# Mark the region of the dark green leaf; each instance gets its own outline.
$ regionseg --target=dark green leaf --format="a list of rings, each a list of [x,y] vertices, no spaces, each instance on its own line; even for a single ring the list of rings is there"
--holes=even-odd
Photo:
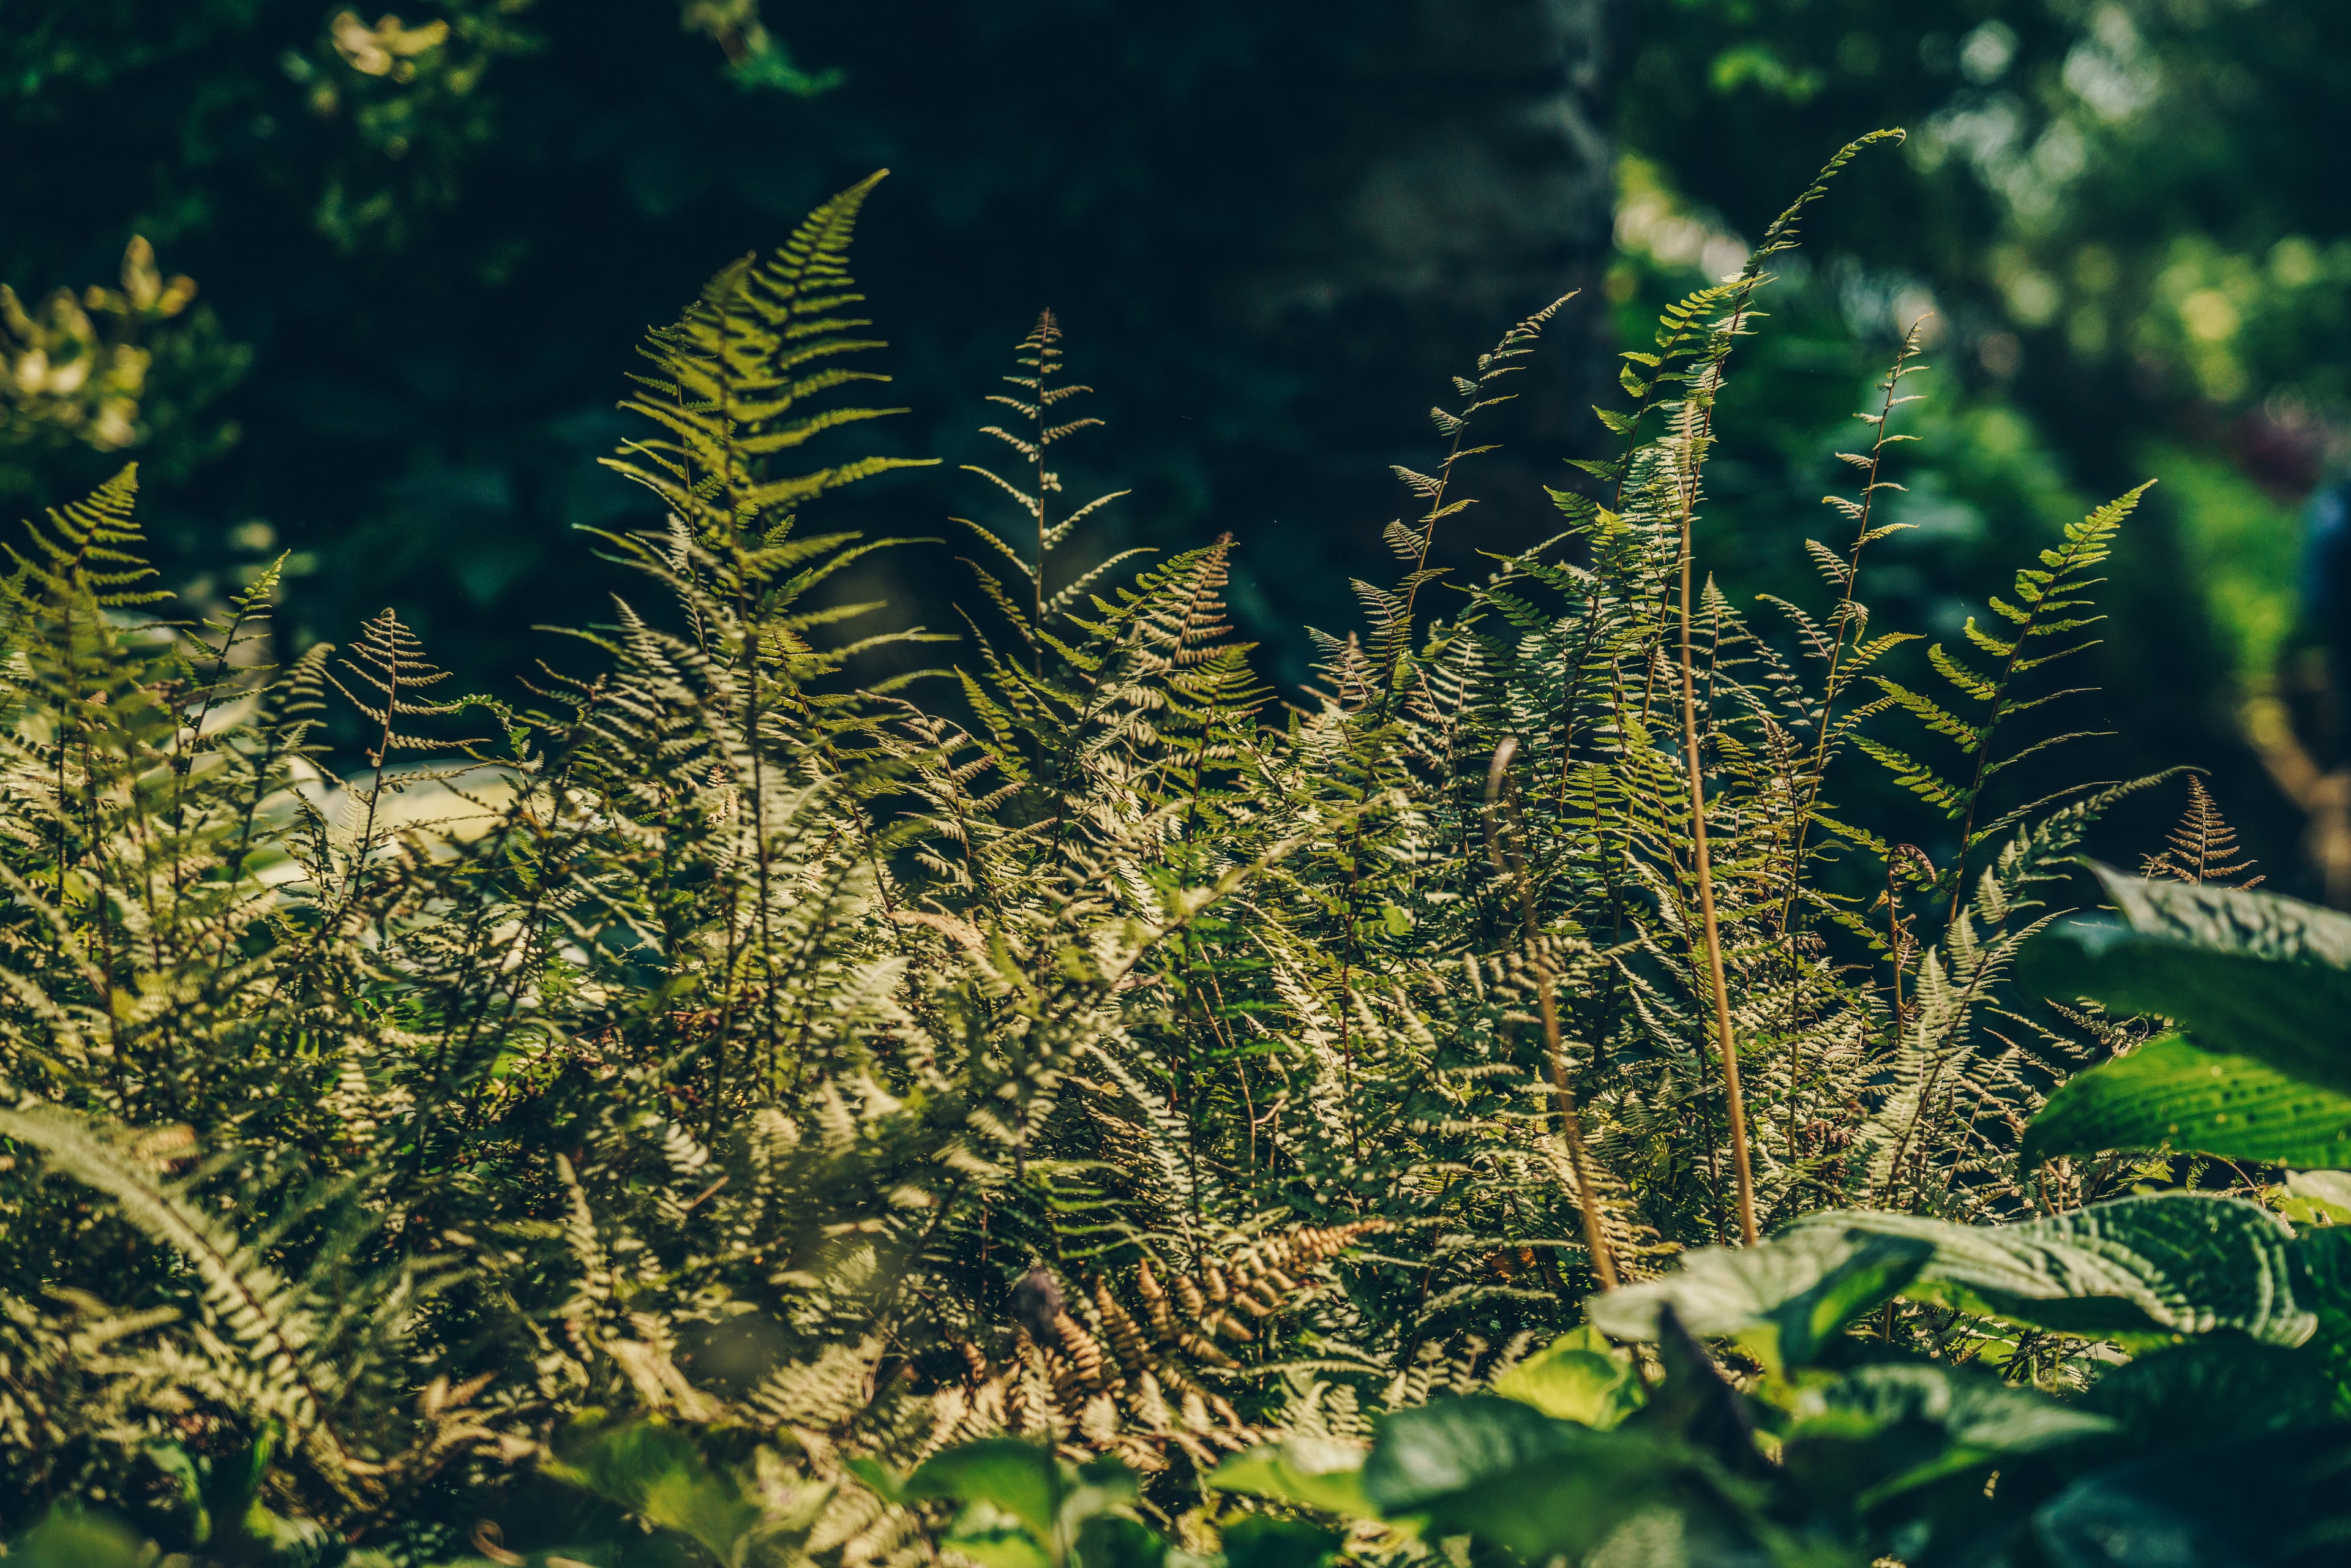
[[[2075,923],[2056,927],[2027,946],[2020,958],[2020,977],[2053,997],[2089,996],[2116,1009],[2168,1017],[2184,1025],[2203,1045],[2252,1057],[2313,1084],[2351,1094],[2351,916],[2261,892],[2133,878],[2101,865],[2094,868],[2126,925]]]
[[[944,1451],[925,1461],[906,1479],[903,1494],[909,1499],[946,1498],[987,1503],[1016,1518],[1041,1542],[1051,1540],[1064,1490],[1059,1460],[1045,1448],[1015,1438],[1002,1437],[979,1440]]]
[[[2257,1343],[2237,1334],[2220,1333],[2147,1353],[2103,1375],[2078,1403],[2082,1412],[2108,1417],[2132,1444],[2143,1449],[2201,1446],[2326,1425],[2333,1416],[2332,1390],[2323,1364],[2309,1346],[2289,1349]]]
[[[1239,1521],[1222,1531],[1222,1544],[1228,1568],[1321,1568],[1338,1553],[1343,1542],[1337,1532],[1301,1521],[1278,1520],[1258,1514]]]
[[[2351,1166],[2351,1096],[2312,1085],[2254,1060],[2204,1051],[2178,1036],[2165,1036],[2135,1051],[2076,1075],[2060,1087],[2030,1125],[2021,1152],[2026,1168],[2056,1155],[2158,1147],[2304,1166]]]
[[[1769,1471],[1757,1443],[1755,1423],[1747,1400],[1733,1387],[1704,1346],[1681,1323],[1669,1303],[1657,1312],[1658,1353],[1666,1375],[1660,1387],[1634,1422],[1645,1433],[1664,1433],[1689,1451],[1705,1455],[1730,1474],[1753,1475]]]
[[[2310,1230],[2297,1239],[2291,1252],[2298,1294],[2313,1304],[2318,1322],[2307,1349],[2319,1369],[2317,1375],[2338,1415],[2351,1418],[2351,1227],[2332,1227]]]
[[[1565,1452],[1587,1433],[1512,1400],[1482,1396],[1440,1399],[1389,1416],[1380,1425],[1375,1443],[1361,1474],[1364,1492],[1381,1513],[1390,1516],[1416,1511],[1433,1500],[1510,1472],[1538,1460]]]
[[[2207,946],[2171,936],[2152,935],[2113,925],[2071,923],[2054,927],[2029,943],[2020,956],[2019,977],[2026,985],[2056,998],[2090,997],[2116,1011],[2167,1017],[2185,1027],[2201,1044],[2254,1058],[2314,1084],[2351,1094],[2351,1045],[2346,1045],[2342,1020],[2351,1017],[2351,973],[2310,964]]]
[[[1904,1214],[1843,1212],[1799,1222],[1799,1228],[1835,1226],[1931,1241],[1936,1252],[1903,1294],[2062,1332],[2098,1336],[2237,1330],[2266,1343],[2297,1344],[2311,1334],[2316,1319],[2294,1291],[2287,1253],[2293,1232],[2273,1215],[2244,1200],[2183,1192],[2126,1198],[2042,1220],[2004,1227],[1966,1227]]]
[[[1595,1327],[1620,1339],[1655,1339],[1659,1308],[1670,1304],[1690,1333],[1708,1337],[1733,1337],[1773,1365],[1784,1368],[1810,1361],[1832,1334],[1897,1293],[1936,1252],[1931,1239],[1874,1233],[1822,1223],[1785,1234],[1752,1249],[1707,1248],[1685,1255],[1681,1269],[1663,1278],[1594,1297],[1589,1309]]]
[[[2115,1423],[2104,1416],[2072,1409],[2032,1389],[2016,1387],[1977,1369],[1921,1363],[1870,1364],[1831,1378],[1806,1378],[1792,1400],[1793,1425],[1784,1437],[1783,1462],[1789,1474],[1823,1500],[1861,1512],[1946,1476],[1971,1469],[1988,1470],[2008,1458],[2074,1444],[2112,1432]]]
[[[2262,891],[2129,876],[2109,866],[2093,865],[2102,885],[2131,929],[2220,950],[2351,971],[2351,915]]]
[[[1161,1568],[1167,1556],[1167,1544],[1162,1537],[1136,1520],[1117,1514],[1097,1513],[1086,1518],[1079,1527],[1075,1545],[1080,1568]]]
[[[2351,1436],[2337,1427],[2325,1434],[2287,1433],[2220,1448],[2208,1448],[2103,1470],[2077,1480],[2037,1512],[2034,1523],[2040,1544],[2058,1568],[2314,1568],[2342,1562],[2351,1537]]]

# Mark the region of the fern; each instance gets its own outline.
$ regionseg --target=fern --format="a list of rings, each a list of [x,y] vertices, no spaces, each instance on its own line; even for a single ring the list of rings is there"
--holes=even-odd
[[[600,541],[629,586],[538,677],[528,709],[460,699],[396,612],[283,663],[270,658],[269,578],[202,624],[162,622],[131,517],[131,477],[51,515],[14,559],[0,675],[0,1074],[9,1093],[0,1213],[0,1519],[124,1484],[145,1444],[179,1454],[158,1548],[195,1554],[215,1495],[320,1530],[380,1533],[420,1563],[465,1549],[436,1519],[480,1520],[486,1554],[555,1551],[507,1501],[517,1460],[724,1556],[913,1561],[926,1514],[900,1478],[956,1442],[1010,1433],[1148,1469],[1148,1504],[1177,1517],[1236,1447],[1285,1432],[1360,1443],[1369,1404],[1479,1387],[1575,1322],[1594,1288],[1656,1276],[1679,1252],[1861,1200],[1946,1218],[2015,1217],[2029,1202],[2010,1165],[2023,1118],[2116,1025],[2021,1013],[2011,969],[2108,791],[1995,818],[1986,802],[2043,665],[2077,648],[2125,499],[2070,531],[1935,671],[1959,695],[1928,701],[1884,674],[1905,636],[1873,627],[1860,589],[1914,344],[1880,382],[1844,549],[1817,549],[1833,607],[1756,625],[1696,564],[1718,393],[1815,185],[1736,278],[1672,305],[1601,418],[1622,445],[1556,501],[1562,533],[1457,585],[1428,563],[1554,307],[1513,324],[1433,413],[1441,455],[1408,470],[1392,582],[1357,585],[1364,624],[1317,639],[1317,686],[1280,702],[1229,623],[1230,537],[1144,564],[1093,548],[1104,505],[1058,501],[1064,444],[1089,430],[1050,316],[1028,337],[991,433],[1017,455],[952,670],[860,685],[864,654],[925,632],[862,634],[844,574],[892,541],[861,537],[845,487],[908,460],[834,450],[879,415],[846,249],[870,181],[824,204],[773,256],[735,263],[647,350],[625,409],[651,430],[612,458],[650,506]],[[1849,747],[1900,764],[1962,844],[1940,870],[1834,816]],[[1867,845],[1892,868],[1883,917],[1831,892],[1822,836]],[[1906,712],[1958,749],[1953,779],[1900,759],[1877,730]],[[2177,853],[2232,876],[2224,829],[2192,813]],[[328,748],[330,706],[365,728],[350,761]]]
[[[1936,643],[1928,648],[1928,662],[1967,718],[1954,713],[1933,696],[1878,674],[1866,677],[1881,691],[1875,711],[1901,710],[1951,744],[1959,754],[1960,772],[1949,774],[1872,738],[1857,744],[1895,776],[1898,785],[1959,824],[1958,849],[1936,885],[1948,893],[1953,918],[1964,898],[1970,856],[1985,841],[2016,825],[2013,817],[1978,829],[1986,788],[1997,774],[2047,748],[2084,737],[2083,732],[2062,733],[2006,752],[1995,744],[2006,720],[2080,692],[2080,687],[2024,695],[2022,677],[2096,645],[2076,635],[2097,623],[2091,591],[2101,580],[2088,575],[2107,558],[2123,522],[2149,486],[2143,485],[2065,528],[2062,546],[2039,552],[2037,565],[2017,570],[2010,602],[1994,596],[1989,606],[2009,627],[1997,634],[1969,618],[1963,632],[1978,653],[1994,662],[1986,674]]]
[[[2168,849],[2145,858],[2141,875],[2168,877],[2196,885],[2241,876],[2256,863],[2250,858],[2237,862],[2231,858],[2241,853],[2233,829],[2226,821],[2201,779],[2191,773],[2188,778],[2189,801],[2180,821],[2167,839]],[[2235,885],[2255,887],[2266,878],[2258,875]]]

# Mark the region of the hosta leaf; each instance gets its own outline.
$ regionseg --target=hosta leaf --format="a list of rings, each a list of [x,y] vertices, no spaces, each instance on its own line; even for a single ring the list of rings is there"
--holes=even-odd
[[[2116,1424],[2105,1416],[2078,1410],[1978,1369],[1928,1364],[1864,1365],[1834,1378],[1808,1380],[1790,1402],[1794,1423],[1786,1434],[1782,1461],[1797,1483],[1861,1511],[1908,1490],[1959,1471],[1990,1468],[2008,1457],[2034,1453],[2108,1435]]]
[[[2293,1345],[2310,1337],[2317,1319],[2295,1295],[2289,1259],[2292,1230],[2274,1216],[2247,1201],[2189,1193],[2169,1193],[2126,1198],[2024,1224],[1979,1228],[1892,1213],[1834,1213],[1800,1221],[1796,1230],[1832,1227],[1929,1240],[1936,1251],[1904,1292],[1906,1296],[2004,1317],[2032,1326],[2095,1337],[2236,1330],[2263,1343]]]
[[[1604,1338],[1589,1328],[1561,1337],[1545,1350],[1517,1364],[1494,1381],[1493,1392],[1554,1416],[1602,1430],[1611,1429],[1643,1403],[1644,1386],[1633,1364],[1606,1350]]]
[[[2056,1155],[2158,1147],[2308,1167],[2351,1166],[2351,1096],[2320,1088],[2249,1058],[2208,1052],[2172,1034],[2075,1076],[2058,1089],[2027,1130],[2021,1155],[2027,1168]]]
[[[1687,1254],[1679,1270],[1661,1279],[1612,1291],[1593,1299],[1589,1308],[1594,1326],[1619,1339],[1657,1338],[1659,1308],[1669,1304],[1688,1332],[1705,1337],[1735,1337],[1768,1362],[1782,1368],[1805,1364],[1842,1326],[1894,1297],[1937,1253],[1930,1239],[1877,1234],[1820,1223],[1753,1248],[1707,1248]]]
[[[2184,1027],[2204,1046],[2250,1056],[2314,1084],[2351,1093],[2351,971],[2261,953],[2250,946],[2225,947],[2116,925],[2074,923],[2056,926],[2028,945],[2020,957],[2019,978],[2052,997],[2091,997],[2116,1011],[2165,1016]]]
[[[1367,1449],[1325,1438],[1298,1437],[1280,1443],[1261,1446],[1226,1458],[1206,1480],[1213,1489],[1267,1498],[1325,1512],[1350,1517],[1376,1518],[1376,1511],[1364,1490],[1363,1473]]]
[[[2234,952],[2351,970],[2351,915],[2261,891],[2132,877],[2105,865],[2093,865],[2102,885],[2132,929]]]

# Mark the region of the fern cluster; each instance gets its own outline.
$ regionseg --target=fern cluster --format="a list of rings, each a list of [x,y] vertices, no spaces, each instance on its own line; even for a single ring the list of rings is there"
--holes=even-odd
[[[841,401],[878,375],[846,254],[869,180],[820,206],[778,252],[724,269],[675,326],[652,333],[628,408],[646,427],[610,462],[654,498],[657,523],[601,539],[638,585],[544,669],[532,711],[458,696],[396,613],[270,669],[267,575],[213,622],[179,623],[141,559],[131,473],[30,529],[5,600],[0,1056],[10,1162],[0,1189],[0,1519],[16,1528],[62,1497],[117,1509],[170,1548],[228,1558],[310,1542],[419,1562],[520,1539],[503,1501],[535,1469],[659,1521],[632,1460],[681,1441],[731,1458],[765,1552],[850,1563],[915,1551],[909,1504],[879,1478],[964,1438],[1008,1430],[1147,1469],[1172,1506],[1219,1455],[1270,1430],[1308,1430],[1464,1353],[1572,1326],[1594,1286],[1654,1275],[1674,1254],[1857,1202],[1952,1220],[2022,1214],[2017,1134],[2095,1030],[2013,1016],[2008,968],[2110,790],[2000,814],[1992,781],[2034,746],[2011,739],[2092,620],[2092,577],[2137,493],[2079,524],[1929,668],[1956,695],[1896,683],[1861,594],[1915,343],[1892,364],[1836,545],[1813,544],[1832,600],[1756,621],[1698,573],[1714,404],[1813,185],[1737,277],[1675,304],[1600,417],[1622,447],[1556,499],[1559,536],[1458,584],[1428,565],[1471,462],[1556,306],[1513,326],[1432,411],[1440,459],[1398,475],[1414,511],[1384,529],[1397,576],[1358,587],[1365,628],[1317,638],[1317,686],[1278,697],[1227,622],[1228,537],[1118,578],[1125,558],[1069,567],[1104,497],[1065,507],[1053,462],[1091,430],[1050,314],[1021,346],[998,436],[1021,466],[977,475],[1013,519],[984,523],[975,610],[948,670],[859,686],[868,637],[830,586],[880,541],[801,521],[897,458],[811,459],[810,443],[891,411]],[[1834,790],[1853,748],[1883,761],[1958,835],[1946,866],[1838,819]],[[338,701],[365,721],[365,768],[339,781],[320,724]],[[1877,910],[1832,894],[1823,865],[1859,855],[1885,873]],[[1905,714],[1959,751],[1940,772],[1874,732]]]

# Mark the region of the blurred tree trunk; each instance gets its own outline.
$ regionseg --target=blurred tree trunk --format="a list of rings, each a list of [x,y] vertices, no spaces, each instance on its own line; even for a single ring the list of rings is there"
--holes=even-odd
[[[1311,484],[1350,503],[1323,522],[1343,528],[1410,508],[1401,490],[1378,488],[1392,461],[1422,466],[1437,440],[1425,412],[1433,402],[1459,405],[1450,384],[1513,323],[1572,290],[1580,297],[1549,329],[1545,350],[1517,380],[1518,403],[1499,423],[1506,449],[1463,471],[1482,504],[1440,539],[1440,559],[1464,560],[1469,549],[1520,547],[1545,535],[1551,517],[1541,486],[1566,482],[1561,456],[1585,449],[1597,427],[1586,406],[1604,393],[1614,346],[1597,285],[1611,243],[1613,156],[1602,92],[1604,8],[1600,0],[1428,0],[1326,89],[1323,131],[1280,152],[1275,225],[1261,250],[1240,252],[1222,283],[1224,319],[1312,387],[1301,400],[1301,424],[1315,458]],[[1287,498],[1295,517],[1319,513],[1302,484]]]
[[[1035,309],[1049,304],[1064,321],[1072,371],[1100,389],[1112,432],[1092,445],[1104,483],[1135,487],[1121,512],[1132,541],[1180,549],[1229,528],[1240,538],[1234,603],[1285,679],[1304,673],[1301,618],[1337,632],[1357,622],[1348,579],[1394,577],[1379,529],[1411,506],[1389,465],[1430,466],[1440,445],[1426,413],[1512,323],[1579,289],[1493,431],[1510,445],[1465,473],[1487,503],[1446,526],[1439,558],[1457,564],[1546,537],[1554,519],[1540,485],[1563,483],[1562,455],[1588,447],[1589,412],[1613,349],[1595,286],[1611,243],[1613,163],[1603,88],[1606,0],[1189,0],[1146,10],[1053,0],[1012,8],[974,3],[933,13],[937,27],[908,53],[887,17],[852,10],[808,22],[794,46],[811,65],[843,65],[849,85],[815,107],[810,129],[834,144],[840,174],[886,161],[897,172],[875,205],[866,263],[878,306],[907,350],[932,391],[950,389],[928,448],[951,457]]]

